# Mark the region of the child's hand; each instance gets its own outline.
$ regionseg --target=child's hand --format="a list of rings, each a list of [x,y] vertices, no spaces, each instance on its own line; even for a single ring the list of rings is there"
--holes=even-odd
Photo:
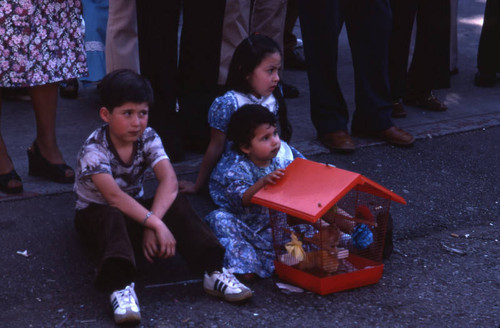
[[[164,259],[175,256],[176,241],[174,237],[170,231],[165,224],[162,224],[162,228],[156,230],[155,233],[158,243],[159,250],[158,251],[158,257]]]
[[[190,194],[195,194],[199,191],[194,182],[184,180],[180,180],[179,183],[179,190],[181,193]]]
[[[158,251],[157,245],[158,245],[155,233],[153,230],[149,229],[145,228],[147,229],[144,229],[142,246],[144,255],[147,260],[152,263],[153,262],[153,258],[157,256],[157,249]]]
[[[279,179],[283,176],[285,175],[285,169],[279,168],[269,174],[263,178],[265,184],[276,184]]]
[[[170,231],[166,226],[161,220],[157,219],[158,223],[151,229],[147,228],[144,230],[143,239],[143,252],[146,258],[149,262],[153,262],[153,258],[156,257],[164,259],[175,255],[176,241],[174,237]]]
[[[260,189],[264,187],[268,184],[276,184],[279,179],[285,174],[285,169],[276,169],[276,170],[265,176],[261,178],[253,185],[247,189],[244,193],[242,197],[242,202],[243,206],[251,206],[251,199]]]

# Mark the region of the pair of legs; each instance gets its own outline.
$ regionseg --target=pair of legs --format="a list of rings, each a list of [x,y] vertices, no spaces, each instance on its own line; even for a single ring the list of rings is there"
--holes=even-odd
[[[414,0],[390,0],[393,17],[393,26],[389,52],[389,74],[393,102],[399,102],[401,98],[406,103],[431,110],[442,111],[446,110],[446,106],[442,104],[431,94],[431,90],[449,87],[450,77],[450,18],[451,12],[450,1]],[[408,62],[412,32],[416,17],[416,34],[415,45],[410,67],[408,69]]]
[[[299,13],[308,71],[311,105],[311,119],[323,144],[336,151],[349,152],[354,150],[355,146],[348,133],[349,112],[339,84],[337,64],[339,35],[345,22],[352,56],[354,71],[356,108],[352,122],[352,131],[358,134],[374,135],[396,145],[407,146],[413,143],[413,136],[394,126],[390,118],[391,110],[391,99],[388,75],[388,50],[391,28],[391,12],[388,0],[362,0],[358,1],[338,0],[325,0],[315,1],[299,0]]]
[[[123,288],[135,280],[136,262],[135,254],[141,246],[143,227],[125,215],[117,209],[107,205],[91,204],[87,208],[77,211],[75,218],[76,229],[83,241],[96,255],[99,270],[96,279],[96,287],[101,290],[109,292]],[[208,226],[197,216],[184,195],[180,194],[162,219],[174,236],[177,242],[176,249],[194,271],[204,272],[222,271],[222,264],[224,256],[224,250]],[[150,208],[153,200],[149,199],[142,202],[145,207]]]
[[[477,66],[478,70],[474,82],[476,86],[485,87],[493,86],[496,82],[496,74],[500,72],[500,46],[500,0],[488,0],[486,3],[484,17],[484,21],[479,42],[477,57]]]
[[[150,109],[150,124],[162,139],[166,151],[173,162],[183,160],[184,148],[204,151],[208,143],[210,131],[207,120],[208,109],[219,92],[217,81],[225,0],[208,1],[202,0],[179,0],[157,1],[136,1],[137,13],[140,71],[150,81],[154,91],[155,103]],[[181,8],[183,17],[180,44],[178,39]],[[180,110],[178,112],[177,99]]]
[[[222,87],[226,82],[230,64],[234,51],[241,42],[250,35],[254,33],[259,33],[272,38],[283,52],[284,46],[284,41],[285,23],[287,12],[287,0],[226,0],[225,7],[222,34],[222,38],[220,46],[220,64],[218,72],[218,83]],[[281,80],[283,94],[285,98],[295,98],[299,96],[300,92],[296,87]],[[280,75],[282,78],[282,69]],[[294,21],[290,23],[294,25]]]
[[[285,22],[287,6],[287,0],[227,0],[225,6],[220,56],[220,64],[218,78],[219,85],[225,85],[230,64],[233,54],[236,48],[245,38],[254,33],[259,33],[267,36],[271,38],[278,44],[280,49],[283,50]]]
[[[38,146],[43,157],[53,164],[63,164],[64,160],[60,151],[57,145],[56,136],[56,115],[58,96],[58,83],[52,83],[52,84],[30,87],[29,92],[35,113],[37,133],[35,142]],[[0,131],[0,175],[5,174],[13,170],[14,166],[8,154],[7,148]],[[15,180],[11,180],[7,187],[12,188],[21,185],[21,181]],[[73,170],[66,170],[66,176],[74,175]],[[1,110],[2,104],[0,99],[0,119],[1,117]]]
[[[345,22],[352,54],[355,77],[355,97],[356,109],[354,116],[353,125],[358,124],[370,129],[378,131],[386,129],[393,125],[390,119],[390,94],[387,76],[388,55],[387,50],[390,34],[390,11],[381,0],[374,1],[370,0],[357,1],[356,4],[341,0],[313,2],[302,0],[298,2],[306,59],[309,64],[308,74],[310,83],[311,97],[311,118],[319,135],[340,130],[348,130],[348,123],[349,117],[346,103],[342,94],[337,76],[337,66],[339,34]]]
[[[297,0],[288,0],[287,5],[286,18],[285,18],[283,51],[284,61],[284,65],[286,69],[291,69],[306,70],[306,64],[304,56],[301,55],[297,49],[297,36],[292,32],[298,19],[299,12],[298,9],[298,4]]]
[[[109,73],[117,69],[127,68],[140,73],[139,58],[136,5],[135,1],[109,0],[108,20],[107,23],[105,47],[106,73]]]
[[[144,228],[135,221],[126,216],[116,208],[107,205],[95,204],[90,204],[87,208],[77,211],[75,217],[75,226],[77,231],[82,239],[96,255],[99,264],[94,287],[104,292],[111,292],[110,300],[113,307],[115,323],[134,322],[140,321],[141,317],[137,296],[134,290],[134,283],[136,271],[136,260],[135,255],[140,249]],[[207,293],[230,302],[241,301],[252,297],[252,292],[235,278],[231,271],[223,268],[222,263],[225,251],[208,226],[197,216],[184,195],[179,194],[165,215],[162,220],[172,233],[176,240],[176,250],[186,261],[190,268],[198,272],[204,272],[203,288]],[[139,201],[147,208],[151,207],[153,199]]]

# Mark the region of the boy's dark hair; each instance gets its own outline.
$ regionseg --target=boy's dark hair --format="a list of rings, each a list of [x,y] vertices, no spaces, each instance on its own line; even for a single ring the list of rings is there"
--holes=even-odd
[[[252,89],[247,78],[255,69],[266,57],[275,53],[281,53],[279,46],[274,40],[269,37],[262,34],[254,33],[245,39],[239,44],[234,53],[230,65],[226,85],[226,90],[233,90],[244,93],[251,93]],[[282,93],[281,84],[275,89],[273,93],[278,103],[278,115],[280,127],[280,133],[283,140],[290,141],[292,133],[292,127],[288,120],[287,107]]]
[[[227,136],[228,140],[233,142],[232,149],[240,153],[241,153],[240,147],[246,147],[250,146],[251,142],[255,135],[255,131],[257,127],[263,124],[269,124],[275,127],[277,122],[276,116],[265,107],[261,105],[253,104],[248,104],[239,108],[236,112],[232,114],[228,125]]]
[[[109,73],[103,78],[99,85],[99,90],[101,105],[107,108],[111,113],[114,108],[122,105],[127,102],[138,103],[146,102],[150,105],[153,103],[154,99],[152,87],[149,81],[135,72],[129,69],[120,69]]]

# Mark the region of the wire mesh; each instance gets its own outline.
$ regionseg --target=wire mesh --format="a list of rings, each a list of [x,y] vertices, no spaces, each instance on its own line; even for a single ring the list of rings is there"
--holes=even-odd
[[[277,261],[287,265],[319,277],[323,277],[356,271],[364,267],[365,259],[378,263],[382,262],[384,244],[391,201],[369,193],[356,190],[352,190],[340,200],[322,217],[315,222],[311,223],[298,217],[294,217],[275,210],[270,210],[271,224],[273,235],[273,243]]]

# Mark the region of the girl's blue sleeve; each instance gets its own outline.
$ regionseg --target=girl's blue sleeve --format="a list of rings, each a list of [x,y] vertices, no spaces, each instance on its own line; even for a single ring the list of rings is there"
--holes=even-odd
[[[226,195],[228,202],[233,210],[233,211],[238,212],[243,211],[242,198],[247,189],[251,187],[255,182],[251,173],[246,166],[238,164],[234,165],[227,171],[226,177],[226,181],[228,182],[226,190]]]
[[[214,128],[221,131],[225,134],[227,134],[227,129],[231,115],[237,110],[237,104],[236,99],[231,93],[227,93],[220,97],[216,98],[209,109],[208,120],[210,127]]]
[[[293,155],[294,160],[295,158],[299,158],[306,159],[304,155],[296,149],[293,146],[289,145]]]

